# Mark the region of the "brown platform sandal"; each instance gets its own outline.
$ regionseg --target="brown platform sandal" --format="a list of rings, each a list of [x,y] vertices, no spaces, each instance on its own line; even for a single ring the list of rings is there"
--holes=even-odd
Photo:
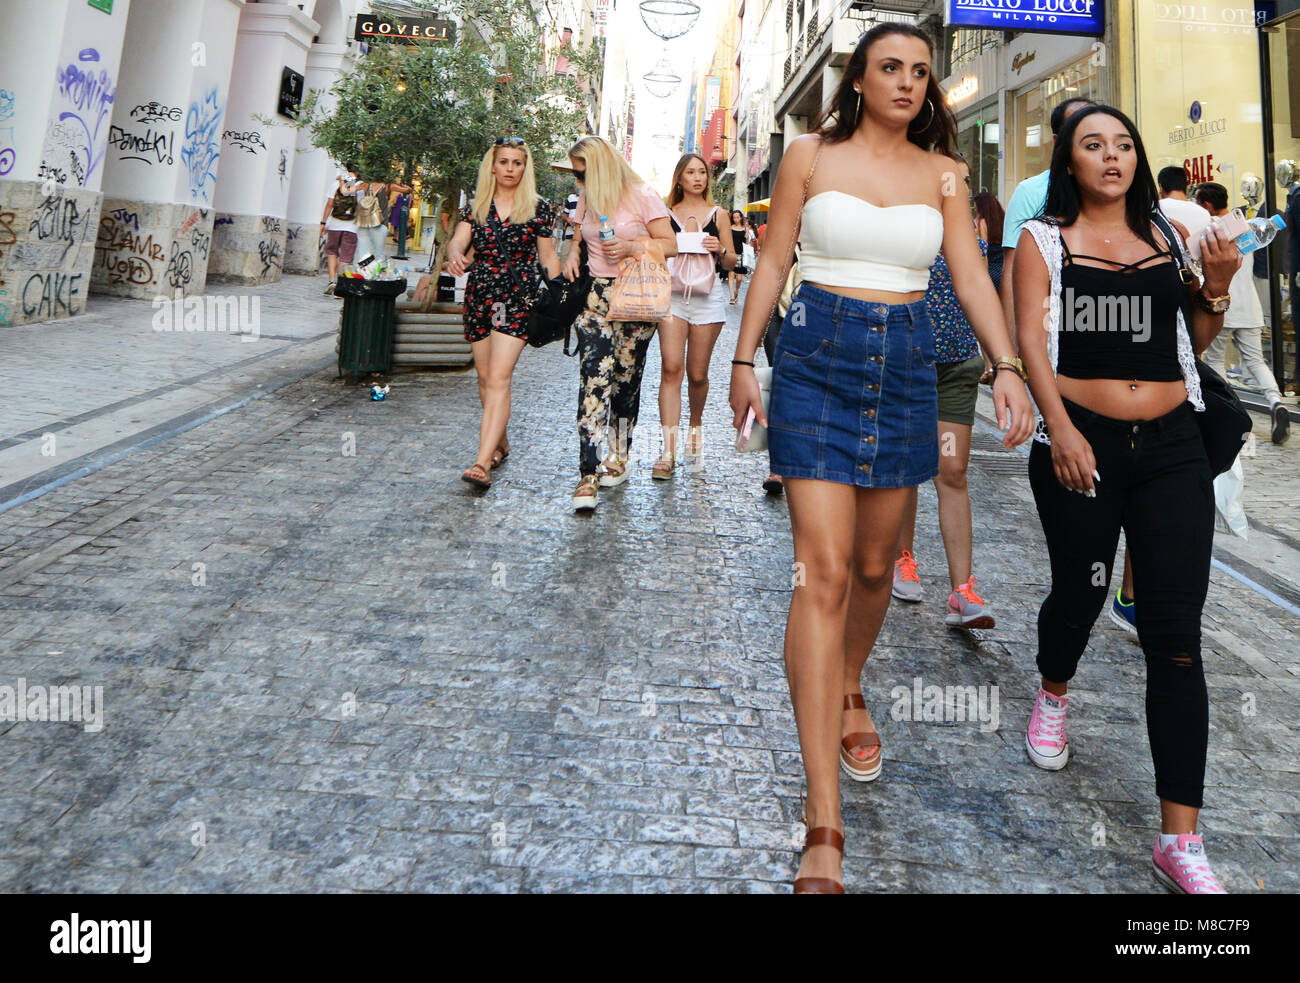
[[[491,488],[491,480],[489,472],[482,465],[475,463],[462,474],[462,480],[483,489]]]
[[[823,877],[801,877],[794,879],[793,894],[846,894],[842,883],[831,878]],[[801,853],[805,852],[814,846],[829,846],[837,850],[843,857],[844,835],[834,828],[827,826],[821,826],[808,830]]]
[[[859,782],[869,782],[879,778],[883,765],[883,750],[878,752],[865,767],[854,757],[853,750],[861,748],[882,748],[878,732],[873,731],[852,733],[842,738],[840,760],[841,768],[852,779]],[[843,711],[867,708],[861,693],[845,695]]]

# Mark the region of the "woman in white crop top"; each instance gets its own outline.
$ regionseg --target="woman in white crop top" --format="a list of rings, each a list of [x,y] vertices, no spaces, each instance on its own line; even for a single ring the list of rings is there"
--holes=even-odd
[[[765,244],[747,296],[731,381],[731,403],[739,429],[752,409],[759,424],[768,426],[772,470],[784,477],[790,504],[796,576],[785,641],[785,657],[807,780],[806,839],[795,893],[842,893],[842,838],[838,770],[858,781],[873,781],[882,771],[880,740],[861,695],[861,674],[889,604],[893,558],[910,489],[938,473],[937,406],[934,340],[924,301],[929,269],[941,247],[950,266],[955,291],[980,341],[1003,362],[994,384],[995,405],[1010,448],[1030,437],[1032,412],[998,300],[979,251],[953,154],[956,125],[932,71],[933,44],[926,34],[912,25],[885,23],[864,34],[845,69],[841,84],[814,131],[791,142],[784,155],[771,201]],[[753,357],[781,289],[797,235],[802,279],[776,342],[769,410],[763,411]]]

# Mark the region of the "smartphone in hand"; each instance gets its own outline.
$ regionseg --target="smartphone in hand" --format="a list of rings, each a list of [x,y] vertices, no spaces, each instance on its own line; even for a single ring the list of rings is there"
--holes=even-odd
[[[744,424],[738,434],[736,445],[738,451],[743,451],[746,444],[751,436],[752,430],[756,417],[754,410],[751,405],[748,411]]]

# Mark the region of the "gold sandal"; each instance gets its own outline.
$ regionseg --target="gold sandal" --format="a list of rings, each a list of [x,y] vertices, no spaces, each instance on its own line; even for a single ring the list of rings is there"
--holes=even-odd
[[[652,470],[652,478],[656,480],[670,480],[673,476],[675,468],[675,460],[674,455],[666,453],[662,455],[654,464]]]
[[[629,476],[629,461],[611,457],[603,462],[604,471],[599,478],[599,485],[605,488],[614,487],[627,481]]]

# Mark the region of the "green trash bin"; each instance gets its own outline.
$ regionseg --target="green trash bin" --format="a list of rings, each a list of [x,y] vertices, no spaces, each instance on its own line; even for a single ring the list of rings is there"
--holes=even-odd
[[[390,371],[395,319],[395,301],[408,289],[405,278],[393,280],[368,280],[340,276],[336,281],[334,294],[343,298],[338,358],[338,375],[348,370],[354,382],[359,373],[386,373]]]

